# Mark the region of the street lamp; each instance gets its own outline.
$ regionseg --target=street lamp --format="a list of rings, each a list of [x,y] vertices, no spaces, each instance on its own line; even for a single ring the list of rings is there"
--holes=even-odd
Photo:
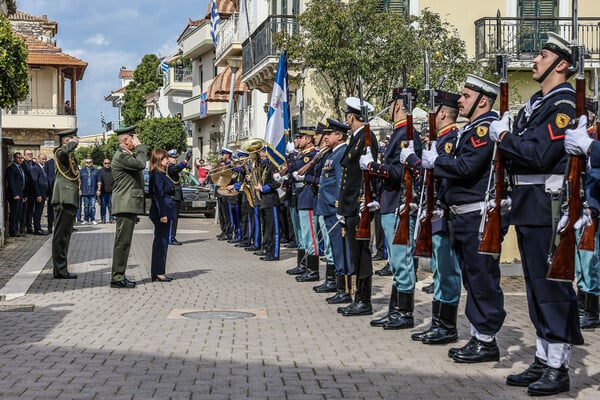
[[[228,58],[227,61],[232,73],[230,87],[229,100],[226,119],[225,135],[224,140],[223,147],[228,145],[231,123],[231,119],[233,112],[233,97],[235,85],[236,78],[236,74],[238,70],[242,65],[242,57],[234,57],[232,58]]]

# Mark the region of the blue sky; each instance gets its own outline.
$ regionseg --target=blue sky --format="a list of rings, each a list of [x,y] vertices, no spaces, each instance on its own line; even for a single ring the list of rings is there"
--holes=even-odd
[[[83,80],[77,83],[77,107],[79,136],[101,133],[100,112],[104,114],[106,121],[117,120],[117,112],[104,97],[120,87],[119,70],[122,66],[134,70],[145,54],[166,55],[177,47],[176,40],[187,24],[189,18],[196,20],[205,16],[209,0],[173,0],[169,1],[147,0],[17,0],[17,6],[19,10],[36,16],[47,15],[49,19],[58,23],[57,45],[66,53],[86,61],[88,65]]]

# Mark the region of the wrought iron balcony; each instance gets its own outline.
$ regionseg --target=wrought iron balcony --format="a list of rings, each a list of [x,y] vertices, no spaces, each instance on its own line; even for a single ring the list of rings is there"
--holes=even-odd
[[[299,33],[299,26],[296,17],[291,14],[286,16],[270,16],[244,41],[242,49],[243,64],[242,68],[243,74],[242,79],[245,80],[248,76],[253,75],[262,68],[264,63],[270,58],[274,58],[278,57],[278,50],[275,45],[272,37],[276,33],[286,32],[290,35],[294,35]],[[277,63],[277,59],[275,59],[275,64]]]
[[[547,38],[546,32],[550,31],[555,32],[563,37],[568,39],[572,37],[572,18],[506,18],[502,17],[500,27],[502,51],[508,54],[511,62],[527,61],[531,60],[539,53]],[[485,17],[475,21],[475,55],[477,59],[487,59],[495,55],[497,51],[497,17]],[[578,37],[580,44],[584,44],[591,57],[591,61],[596,63],[600,62],[600,17],[579,17],[578,22]]]
[[[239,14],[234,12],[231,17],[221,22],[218,34],[217,45],[215,51],[215,59],[220,60],[227,52],[230,48],[236,44],[241,45],[241,39],[239,23]]]

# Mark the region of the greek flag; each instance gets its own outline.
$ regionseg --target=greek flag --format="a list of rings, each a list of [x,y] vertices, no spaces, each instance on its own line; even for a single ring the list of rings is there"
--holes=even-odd
[[[164,58],[163,58],[160,63],[160,68],[163,74],[168,74],[170,67],[169,65]]]
[[[288,81],[286,51],[283,51],[280,56],[269,108],[265,137],[265,141],[267,144],[267,156],[277,167],[281,167],[285,161],[285,154],[286,136],[289,131],[289,104]]]
[[[218,11],[217,2],[216,0],[212,0],[211,17],[211,29],[210,33],[213,40],[214,46],[215,48],[217,45],[217,26],[220,22],[220,17]]]

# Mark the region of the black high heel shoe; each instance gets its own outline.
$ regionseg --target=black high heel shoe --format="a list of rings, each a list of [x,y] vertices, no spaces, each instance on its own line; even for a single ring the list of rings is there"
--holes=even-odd
[[[152,282],[156,281],[163,282],[170,282],[174,279],[173,278],[167,277],[162,278],[156,275],[153,275],[151,278]]]

